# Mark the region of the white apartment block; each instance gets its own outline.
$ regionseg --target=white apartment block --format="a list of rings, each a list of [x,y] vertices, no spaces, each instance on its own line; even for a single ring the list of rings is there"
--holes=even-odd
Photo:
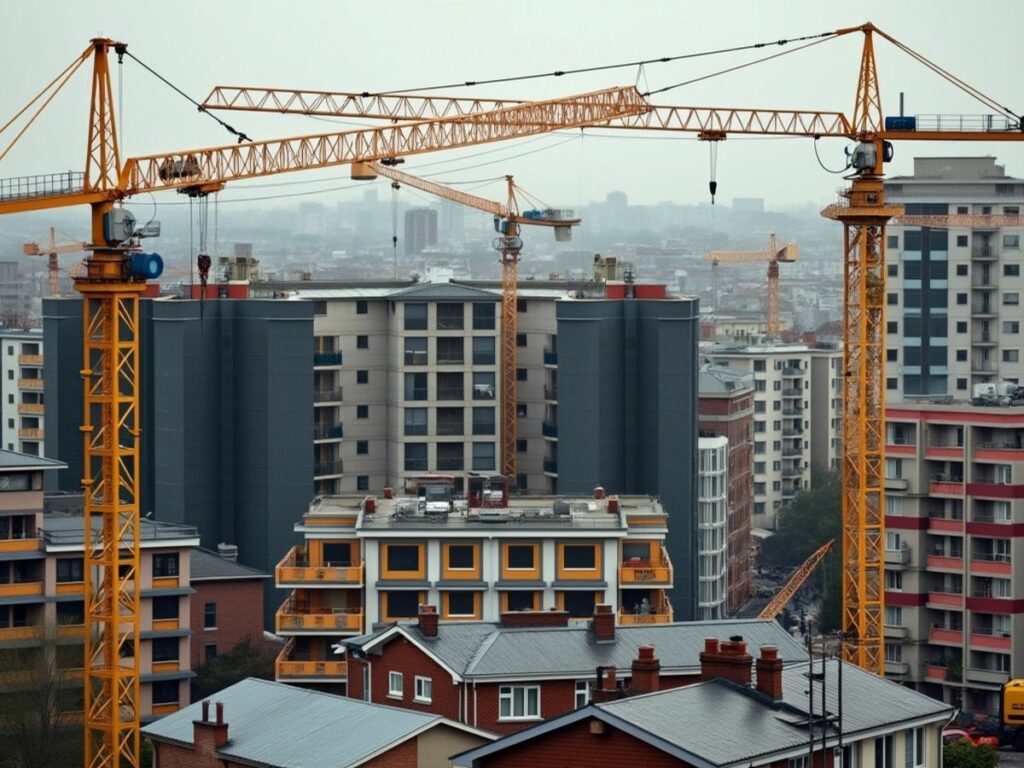
[[[892,226],[887,229],[887,372],[887,401],[891,403],[919,397],[949,396],[957,400],[970,399],[973,384],[1003,380],[1022,381],[1024,306],[1022,302],[1021,265],[1024,260],[1021,239],[1024,227],[999,225],[1000,220],[977,219],[972,225],[935,228]],[[1017,216],[1024,201],[1024,179],[1009,177],[993,157],[956,157],[948,158],[915,158],[914,176],[889,178],[885,186],[888,201],[904,205],[907,215],[938,215]]]
[[[728,439],[722,436],[700,437],[698,443],[698,492],[697,497],[698,537],[698,620],[726,619],[726,602],[728,594],[728,532],[727,527],[729,506]]]
[[[43,332],[39,329],[22,331],[8,330],[0,332],[0,439],[0,448],[36,456],[44,456]]]
[[[702,350],[712,364],[736,368],[753,375],[755,391],[754,409],[754,503],[752,526],[772,530],[776,528],[778,511],[786,503],[792,500],[800,489],[810,486],[812,465],[825,469],[837,469],[841,446],[841,399],[840,376],[842,352],[838,343],[824,343],[812,347],[804,344],[770,344],[743,346],[709,345]]]

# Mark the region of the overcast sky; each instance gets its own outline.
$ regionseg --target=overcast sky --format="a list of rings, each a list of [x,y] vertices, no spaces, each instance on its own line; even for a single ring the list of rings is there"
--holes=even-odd
[[[676,55],[823,32],[870,21],[1008,107],[1024,113],[1024,1],[1011,0],[959,3],[931,0],[870,2],[654,0],[610,3],[593,0],[522,0],[513,4],[474,0],[364,2],[251,0],[148,2],[12,0],[0,3],[0,60],[5,74],[0,94],[1,125],[98,35],[122,39],[136,56],[199,101],[215,83],[362,91],[395,90]],[[549,204],[571,206],[603,198],[607,191],[623,189],[634,203],[706,201],[709,172],[709,146],[688,136],[595,130],[580,136],[578,131],[409,159],[404,169],[456,182],[515,174],[520,185]],[[661,104],[794,108],[852,111],[862,36],[857,33],[767,63],[656,96]],[[718,146],[719,201],[764,196],[771,208],[831,203],[843,181],[820,167],[811,139],[731,138]],[[123,65],[123,157],[229,143],[232,137],[131,60]],[[84,67],[0,166],[0,178],[83,168],[89,77]],[[645,67],[463,89],[466,95],[537,99],[640,81],[641,90],[660,88],[794,46]],[[907,114],[975,114],[988,111],[884,41],[876,43],[884,112],[897,114],[899,91],[906,92]],[[233,185],[221,195],[222,201],[333,190],[275,200],[273,204],[314,200],[329,204],[360,195],[343,168],[323,173],[304,172]],[[1012,175],[1024,176],[1024,146],[989,143],[971,144],[900,142],[889,175],[911,173],[914,155],[995,154]],[[224,112],[226,120],[256,139],[335,130],[331,120]],[[844,141],[823,139],[817,146],[824,166],[842,168]],[[501,196],[498,185],[477,189],[482,195]],[[173,193],[162,193],[156,202],[174,202]]]

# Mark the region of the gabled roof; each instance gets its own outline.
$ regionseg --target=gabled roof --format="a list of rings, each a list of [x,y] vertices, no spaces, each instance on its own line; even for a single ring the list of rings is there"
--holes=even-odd
[[[386,643],[393,636],[401,634],[452,672],[455,678],[481,680],[592,677],[597,666],[613,666],[624,670],[629,669],[641,645],[653,645],[664,672],[671,674],[698,674],[700,669],[699,655],[706,637],[743,636],[754,653],[757,647],[769,645],[777,647],[781,658],[787,663],[807,660],[804,648],[776,622],[771,620],[734,620],[686,622],[660,625],[616,626],[616,641],[609,643],[595,643],[587,627],[557,627],[511,628],[488,622],[439,622],[438,638],[424,638],[415,624],[398,624],[383,632],[343,641],[345,646],[367,651]]]
[[[460,767],[588,718],[597,718],[689,764],[703,768],[740,765],[761,765],[806,754],[808,741],[807,718],[807,663],[786,666],[783,671],[783,699],[777,703],[753,689],[720,679],[584,707],[498,741],[454,756],[453,763]],[[826,663],[826,698],[828,714],[839,716],[837,677],[841,663],[843,679],[842,733],[845,743],[926,724],[945,722],[955,711],[951,706],[835,659]],[[838,745],[838,731],[833,723],[828,729],[828,748]],[[815,688],[816,703],[820,703],[820,688]],[[708,727],[709,712],[715,726]],[[818,739],[821,733],[819,724],[815,730]],[[820,723],[820,710],[816,715],[816,723]]]
[[[217,751],[218,757],[263,766],[287,766],[291,768],[347,768],[357,766],[430,728],[443,725],[488,738],[492,736],[437,715],[378,705],[335,695],[252,678],[248,678],[217,693],[213,699],[224,704],[224,718],[229,728],[229,742]],[[196,703],[143,727],[143,732],[152,739],[189,746],[193,744],[193,720],[201,720],[201,703]]]
[[[499,292],[484,290],[449,282],[447,283],[421,283],[391,294],[390,299],[397,301],[485,301],[498,302],[502,300]]]
[[[251,567],[221,557],[218,553],[202,548],[197,548],[191,551],[190,560],[190,581],[219,580],[246,579],[259,579],[270,578],[270,575]]]
[[[14,451],[0,450],[0,470],[13,469],[60,469],[67,468],[66,463],[56,460]]]

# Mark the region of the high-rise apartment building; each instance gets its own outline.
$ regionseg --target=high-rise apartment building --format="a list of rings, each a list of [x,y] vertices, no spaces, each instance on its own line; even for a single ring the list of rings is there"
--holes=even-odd
[[[728,442],[727,437],[699,437],[698,446],[698,489],[697,500],[698,546],[697,620],[725,619],[728,591],[728,513],[729,509]]]
[[[727,612],[733,616],[746,604],[751,594],[751,581],[750,532],[753,507],[752,489],[754,388],[753,375],[730,368],[707,365],[701,368],[699,383],[699,429],[701,438],[718,436],[727,439],[728,506],[727,531]]]
[[[45,456],[43,350],[43,335],[41,330],[0,330],[0,420],[0,448],[37,456]]]
[[[775,529],[779,509],[801,489],[810,486],[812,466],[827,470],[837,468],[840,453],[841,417],[840,370],[842,354],[839,344],[823,343],[812,346],[799,344],[770,344],[743,346],[710,345],[704,348],[704,354],[714,365],[732,368],[752,375],[754,384],[753,447],[753,526],[766,529]]]
[[[408,209],[404,215],[404,252],[406,256],[416,256],[428,248],[436,246],[438,242],[438,212],[436,208],[430,207]]]

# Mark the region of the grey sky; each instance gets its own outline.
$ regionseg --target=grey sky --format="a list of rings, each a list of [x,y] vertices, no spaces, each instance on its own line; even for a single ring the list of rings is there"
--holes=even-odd
[[[813,0],[725,2],[532,0],[501,4],[482,0],[354,2],[247,0],[192,2],[6,2],[0,4],[0,58],[6,74],[0,98],[1,125],[98,34],[126,41],[133,53],[198,100],[216,83],[353,90],[389,90],[673,55],[816,33],[870,21],[1015,111],[1024,112],[1019,74],[1024,70],[1024,2],[995,0],[971,4],[929,0],[836,3]],[[707,201],[708,146],[689,137],[597,130],[579,138],[579,132],[465,150],[410,159],[404,169],[458,181],[514,173],[523,187],[550,204],[577,206],[620,188],[636,203]],[[862,36],[851,35],[738,72],[655,97],[664,104],[852,110]],[[820,168],[810,139],[732,139],[720,144],[718,155],[719,200],[750,196],[766,197],[772,207],[831,203],[843,181]],[[130,155],[230,143],[229,135],[133,62],[125,62],[123,154]],[[89,74],[83,69],[1,165],[0,177],[78,170],[83,166]],[[986,110],[882,40],[877,49],[884,112],[897,113],[899,91],[906,91],[907,113],[976,114]],[[462,90],[465,94],[514,98],[542,98],[635,82],[636,70],[615,71]],[[1024,177],[1024,145],[900,142],[889,175],[911,172],[913,155],[995,154],[1011,174]],[[349,185],[347,168],[299,173],[228,187],[221,200]],[[233,112],[224,118],[256,139],[332,131],[332,121]],[[646,67],[646,84],[653,89],[785,49],[769,50]],[[841,168],[845,141],[821,140],[818,148],[825,166]],[[315,200],[329,204],[361,193],[358,189],[275,201]],[[481,194],[500,197],[499,185],[478,189]]]

